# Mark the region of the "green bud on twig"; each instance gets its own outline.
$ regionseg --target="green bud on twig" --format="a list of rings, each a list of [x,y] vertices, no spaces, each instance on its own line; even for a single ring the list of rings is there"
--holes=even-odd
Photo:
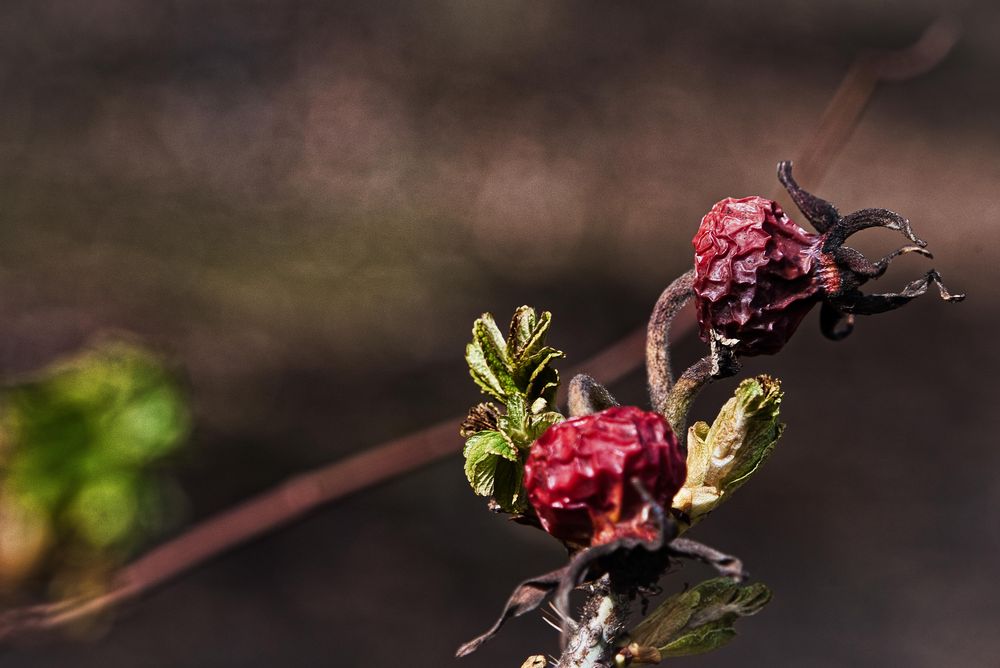
[[[687,461],[688,476],[684,486],[674,498],[673,506],[687,516],[692,526],[721,503],[753,474],[772,451],[784,428],[778,419],[780,405],[783,394],[778,380],[766,375],[743,381],[738,387],[733,397],[723,406],[711,427],[705,422],[697,422],[689,428]]]

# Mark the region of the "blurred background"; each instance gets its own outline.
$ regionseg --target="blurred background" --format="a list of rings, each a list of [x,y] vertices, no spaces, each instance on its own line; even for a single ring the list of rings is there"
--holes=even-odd
[[[778,195],[775,163],[800,156],[831,96],[859,50],[908,46],[946,8],[963,21],[962,39],[941,66],[916,80],[883,84],[822,182],[802,182],[846,211],[881,205],[909,216],[951,289],[970,293],[959,307],[928,296],[895,313],[860,320],[853,336],[836,345],[821,338],[814,313],[780,356],[748,360],[745,373],[771,372],[784,380],[787,431],[767,467],[693,536],[742,557],[753,575],[775,590],[771,606],[739,626],[740,637],[717,653],[677,661],[690,666],[989,666],[1000,652],[997,564],[1000,548],[997,353],[1000,192],[1000,7],[984,0],[715,3],[432,0],[425,2],[7,0],[0,12],[0,368],[9,383],[119,332],[165,359],[188,398],[142,470],[169,480],[170,522],[122,547],[135,553],[294,474],[463,412],[479,398],[461,358],[473,319],[488,309],[502,321],[522,302],[554,312],[551,342],[577,363],[643,323],[661,289],[692,262],[690,240],[704,211],[723,196]],[[73,636],[36,636],[0,650],[7,666],[448,666],[456,646],[488,627],[516,582],[562,564],[563,550],[544,534],[493,517],[464,481],[456,433],[455,456],[322,509],[304,521],[231,552]],[[557,635],[535,614],[516,620],[463,666],[517,667],[529,653],[557,653]],[[919,256],[898,260],[875,289],[897,290],[929,267]],[[696,418],[710,419],[735,384],[712,386],[695,407]],[[644,403],[644,376],[638,371],[612,388],[624,402]],[[897,235],[869,232],[858,247],[874,255],[901,245]],[[661,583],[669,590],[709,575],[690,564]],[[696,360],[702,345],[689,336],[676,345],[680,360]]]

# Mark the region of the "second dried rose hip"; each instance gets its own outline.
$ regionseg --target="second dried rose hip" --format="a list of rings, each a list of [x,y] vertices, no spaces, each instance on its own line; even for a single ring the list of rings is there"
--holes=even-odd
[[[550,427],[532,446],[525,468],[524,484],[529,499],[546,531],[556,537],[578,546],[597,545],[627,536],[641,537],[649,531],[643,511],[648,501],[641,492],[666,509],[686,479],[686,457],[682,447],[663,416],[634,407],[611,407],[601,412],[570,419]]]

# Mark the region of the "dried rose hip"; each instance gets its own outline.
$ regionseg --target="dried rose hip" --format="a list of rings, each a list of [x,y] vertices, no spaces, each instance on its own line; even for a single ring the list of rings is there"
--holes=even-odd
[[[726,338],[738,340],[737,352],[746,355],[777,352],[795,330],[804,316],[820,298],[820,287],[812,272],[817,256],[819,236],[808,233],[789,219],[777,202],[757,196],[738,199],[728,198],[716,203],[704,217],[693,241],[695,252],[695,287],[697,315],[706,341],[710,327]]]
[[[648,529],[642,488],[654,501],[666,509],[686,478],[685,454],[666,420],[661,415],[634,407],[613,407],[594,414],[572,418],[551,427],[533,444],[525,466],[524,486],[545,531],[567,542],[581,546],[602,544],[627,536],[645,537]]]
[[[867,281],[882,276],[893,258],[912,251],[931,258],[905,218],[887,209],[865,209],[842,217],[833,205],[802,190],[791,177],[791,163],[786,161],[778,165],[778,176],[799,208],[820,234],[809,233],[794,223],[776,202],[759,196],[722,199],[704,216],[694,240],[695,266],[693,285],[702,338],[708,341],[713,333],[740,355],[774,354],[784,346],[808,311],[817,303],[822,303],[821,328],[827,337],[838,340],[851,332],[855,314],[869,315],[895,309],[922,294],[934,282],[945,301],[960,301],[965,295],[951,295],[941,283],[939,274],[934,269],[898,293],[863,295],[858,288]],[[873,264],[857,251],[843,245],[850,235],[869,227],[883,227],[900,231],[914,244],[902,247]]]

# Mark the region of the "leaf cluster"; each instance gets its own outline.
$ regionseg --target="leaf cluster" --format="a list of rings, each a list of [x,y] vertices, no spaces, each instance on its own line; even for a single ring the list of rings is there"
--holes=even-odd
[[[546,429],[564,418],[553,406],[560,376],[551,363],[565,355],[544,342],[552,320],[549,311],[538,314],[530,306],[521,306],[514,312],[506,339],[491,314],[485,313],[473,324],[472,341],[466,346],[466,358],[472,378],[484,394],[499,403],[500,408],[491,402],[474,407],[463,425],[462,434],[467,438],[464,450],[466,476],[477,495],[492,497],[502,511],[516,513],[528,509],[522,486],[524,460],[531,445]]]

